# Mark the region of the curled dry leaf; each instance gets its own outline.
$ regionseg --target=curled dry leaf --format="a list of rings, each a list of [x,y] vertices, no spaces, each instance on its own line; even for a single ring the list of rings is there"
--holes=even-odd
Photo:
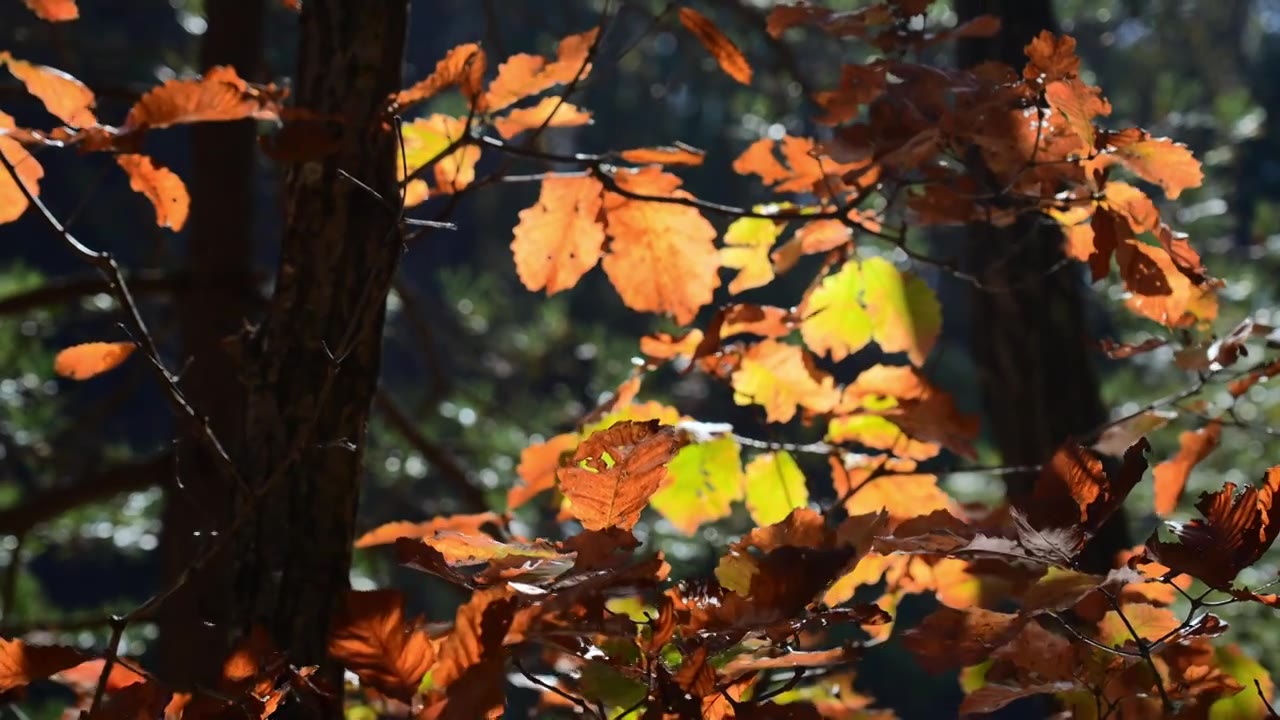
[[[59,352],[54,359],[54,370],[58,375],[74,380],[85,380],[109,371],[123,363],[137,349],[133,342],[90,342],[66,348]]]
[[[277,119],[284,92],[273,86],[258,86],[245,82],[231,66],[215,66],[200,78],[170,80],[146,93],[130,110],[122,130],[128,132],[162,128],[180,124],[241,120],[246,118],[263,119]]]
[[[117,164],[129,175],[131,189],[145,196],[155,209],[157,225],[177,232],[183,228],[189,213],[190,199],[185,185],[179,176],[167,168],[155,165],[149,156],[134,154],[120,154],[116,156]]]
[[[97,125],[98,121],[92,110],[95,104],[95,94],[75,77],[55,68],[29,63],[12,57],[8,52],[0,51],[0,63],[6,64],[10,72],[23,83],[27,91],[39,99],[48,111],[67,125],[78,128]]]
[[[601,530],[613,527],[629,529],[638,521],[641,512],[667,475],[666,466],[684,443],[677,435],[673,427],[661,425],[657,420],[643,421],[624,421],[594,433],[578,447],[571,464],[558,470],[561,491],[570,502],[570,512],[589,530]]]
[[[708,18],[701,13],[689,7],[682,7],[679,11],[679,19],[684,28],[694,35],[717,62],[725,73],[743,85],[751,85],[752,70],[748,61],[740,49]]]

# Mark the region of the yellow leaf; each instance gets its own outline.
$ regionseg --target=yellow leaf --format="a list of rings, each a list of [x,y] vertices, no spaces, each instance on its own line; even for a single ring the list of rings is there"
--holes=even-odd
[[[729,225],[724,236],[725,247],[720,250],[720,261],[722,266],[740,271],[727,287],[733,295],[768,284],[775,277],[770,258],[770,251],[785,225],[766,218],[744,217],[736,220]]]
[[[735,403],[739,405],[757,404],[765,407],[768,421],[784,423],[791,420],[800,406],[820,413],[830,411],[839,397],[833,378],[813,365],[812,357],[799,347],[768,339],[751,346],[743,358],[741,364],[731,377]]]
[[[747,465],[745,472],[745,498],[747,508],[754,522],[761,527],[783,521],[794,509],[807,506],[809,497],[805,477],[791,454],[785,451],[779,451],[758,456]]]

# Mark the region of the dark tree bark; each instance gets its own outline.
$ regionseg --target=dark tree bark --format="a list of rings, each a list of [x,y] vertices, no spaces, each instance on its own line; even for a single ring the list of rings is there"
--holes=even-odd
[[[378,379],[385,300],[403,247],[398,218],[395,136],[382,116],[389,96],[400,88],[408,8],[407,0],[306,0],[301,13],[300,58],[294,86],[297,107],[340,119],[341,137],[337,151],[321,160],[296,164],[288,168],[284,194],[286,220],[274,294],[264,319],[248,343],[244,380],[248,386],[245,474],[251,484],[268,488],[260,504],[243,494],[237,512],[255,511],[236,540],[236,567],[230,598],[240,631],[261,622],[295,665],[321,664],[315,680],[329,695],[287,705],[291,717],[341,718],[341,671],[326,660],[327,635],[333,613],[346,590],[368,414]],[[346,172],[382,198],[342,178]]]
[[[1107,414],[1100,397],[1099,381],[1085,343],[1084,286],[1076,263],[1064,263],[1062,231],[1041,217],[1028,217],[1006,228],[983,225],[970,228],[967,255],[970,270],[986,286],[972,291],[973,344],[986,411],[995,442],[1006,465],[1033,465],[1045,462],[1066,439],[1086,436],[1106,420]],[[987,13],[1001,18],[1001,31],[993,38],[959,40],[958,60],[961,67],[971,67],[985,61],[999,61],[1020,70],[1027,60],[1023,48],[1043,30],[1058,31],[1051,0],[956,0],[960,23]],[[1086,549],[1080,564],[1095,571],[1111,567],[1115,552],[1132,544],[1123,510],[1110,520]],[[1035,473],[1007,476],[1007,493],[1012,499],[1029,492]]]
[[[224,338],[234,335],[250,313],[254,176],[256,130],[253,120],[228,123],[201,123],[191,129],[192,176],[186,277],[191,290],[178,296],[183,348],[189,362],[183,375],[183,389],[225,445],[240,431],[244,410],[244,389],[232,359],[225,350]],[[180,442],[176,464],[170,464],[182,485],[168,484],[163,515],[163,547],[166,577],[171,582],[199,555],[211,532],[226,526],[227,517],[221,513],[234,491],[201,440],[186,436]],[[220,669],[225,641],[223,606],[216,591],[218,574],[205,572],[192,577],[160,610],[159,664],[172,682],[212,684]],[[208,28],[202,39],[200,70],[231,64],[242,77],[256,79],[262,59],[264,0],[207,0],[205,6]]]

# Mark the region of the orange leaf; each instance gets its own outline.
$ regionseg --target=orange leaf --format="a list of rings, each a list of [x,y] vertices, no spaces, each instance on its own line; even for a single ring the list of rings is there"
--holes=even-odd
[[[39,182],[44,176],[43,168],[35,158],[17,141],[0,133],[0,152],[17,171],[18,179],[33,196],[39,196]],[[14,221],[26,211],[29,203],[26,195],[9,172],[0,172],[0,224]],[[17,129],[13,118],[0,111],[0,132]]]
[[[406,622],[403,615],[403,598],[398,590],[376,590],[363,592],[352,591],[347,593],[344,606],[336,622],[329,642],[329,653],[349,670],[361,678],[361,682],[392,698],[408,701],[415,693],[421,680],[435,660],[436,654],[431,641],[425,631]]]
[[[1160,185],[1169,199],[1177,199],[1184,190],[1200,186],[1204,178],[1200,163],[1186,146],[1166,138],[1153,138],[1146,132],[1135,128],[1105,135],[1106,151],[1084,162],[1084,166],[1091,174],[1117,164],[1125,168],[1141,179]]]
[[[517,273],[525,287],[532,291],[545,290],[549,296],[571,288],[599,261],[604,245],[604,229],[599,220],[603,202],[601,184],[592,177],[543,179],[537,204],[520,212],[511,247],[513,252]]]
[[[1087,448],[1069,443],[1060,447],[1042,470],[1034,486],[1030,497],[1015,503],[1024,511],[1032,527],[1039,529],[1078,527],[1084,533],[1096,531],[1121,504],[1146,471],[1147,463],[1144,454],[1151,446],[1143,437],[1125,452],[1122,468],[1114,473],[1105,472],[1100,456]]]
[[[514,618],[516,606],[506,587],[498,587],[474,593],[468,602],[458,609],[453,629],[440,645],[438,661],[432,669],[424,710],[416,716],[420,720],[474,720],[496,716],[503,706],[505,657],[503,642]]]
[[[556,85],[569,83],[586,77],[591,69],[587,61],[591,48],[595,43],[599,33],[598,28],[566,37],[559,42],[556,61],[548,63],[543,57],[524,53],[511,56],[499,66],[497,75],[486,91],[483,102],[484,108],[490,112],[499,111],[522,99],[544,91]]]
[[[43,646],[31,645],[20,639],[11,640],[0,638],[0,693],[5,693],[9,691],[49,677],[59,672],[78,665],[86,659],[82,653],[74,648],[62,646]]]
[[[190,200],[186,187],[180,177],[168,169],[154,164],[149,156],[134,154],[120,154],[116,156],[117,164],[130,176],[130,188],[144,195],[152,204],[156,212],[156,221],[158,226],[168,228],[176,232],[181,230],[187,219],[189,210]]]
[[[1191,472],[1196,465],[1203,460],[1217,447],[1220,440],[1222,424],[1219,420],[1213,420],[1206,427],[1193,431],[1182,432],[1179,437],[1179,450],[1176,456],[1171,460],[1158,464],[1153,471],[1155,486],[1155,511],[1162,516],[1167,516],[1175,511]]]
[[[26,5],[42,20],[53,22],[63,22],[78,19],[79,13],[75,0],[25,0]]]
[[[170,80],[146,93],[130,110],[122,129],[128,132],[201,122],[232,121],[249,118],[260,119],[276,119],[283,93],[273,87],[260,88],[251,85],[241,78],[231,66],[218,66],[210,69],[202,78],[182,80]]]
[[[555,485],[556,471],[564,454],[575,450],[579,443],[579,437],[573,433],[564,433],[556,436],[545,442],[530,446],[522,451],[517,472],[524,484],[511,487],[508,493],[508,512],[521,507],[539,493],[553,489]]]
[[[490,512],[437,517],[427,521],[417,523],[405,521],[397,521],[384,524],[365,533],[356,540],[354,548],[366,548],[394,543],[400,537],[426,538],[442,531],[451,531],[465,533],[480,533],[482,525],[500,522],[499,516]]]
[[[698,39],[704,47],[716,60],[722,70],[728,75],[743,85],[751,85],[752,70],[746,58],[736,45],[708,18],[699,12],[689,7],[684,7],[679,10],[679,18],[683,26]]]
[[[495,120],[493,125],[504,139],[509,139],[525,131],[546,127],[569,127],[585,125],[591,122],[591,113],[557,97],[546,97],[533,107],[513,109],[508,114]]]
[[[91,109],[96,105],[93,92],[81,82],[69,74],[54,68],[38,65],[15,59],[7,52],[0,51],[0,63],[5,63],[12,74],[25,85],[27,91],[41,100],[47,110],[67,125],[79,128],[97,125],[98,121]]]
[[[417,174],[425,166],[432,163],[433,191],[449,194],[467,187],[475,180],[475,168],[480,156],[480,148],[471,144],[459,144],[468,130],[466,117],[456,117],[440,114],[434,114],[400,126],[404,157],[397,165],[400,179]],[[416,179],[410,183],[406,199],[406,206],[411,206],[425,200],[425,192],[420,198],[414,195],[414,184],[423,185]]]
[[[1175,264],[1171,256],[1164,248],[1135,240],[1124,240],[1116,249],[1116,259],[1126,288],[1131,294],[1125,304],[1137,314],[1170,327],[1183,327],[1199,321],[1209,321],[1215,318],[1218,310],[1217,297],[1211,284],[1196,286]]]
[[[604,270],[626,305],[636,311],[670,313],[681,326],[690,323],[701,307],[711,302],[715,288],[719,287],[719,255],[714,244],[716,230],[697,209],[662,200],[691,198],[687,192],[678,190],[681,180],[653,165],[634,173],[619,173],[613,178],[621,190],[656,200],[643,200],[608,192],[604,203],[608,235],[614,239],[603,261]]]
[[[799,347],[768,339],[752,346],[743,358],[741,365],[731,376],[735,403],[739,405],[756,404],[765,407],[768,422],[789,423],[800,406],[816,412],[829,412],[835,404],[839,394],[830,375],[816,368],[811,355]]]
[[[821,197],[827,197],[845,187],[842,177],[847,173],[865,168],[870,160],[840,164],[820,150],[813,140],[786,135],[778,143],[769,138],[762,138],[751,145],[733,163],[733,171],[743,175],[758,175],[763,183],[777,193],[813,193]],[[775,150],[779,151],[786,165],[775,154]]]
[[[570,512],[589,530],[601,530],[613,527],[628,529],[634,526],[648,502],[666,476],[666,466],[684,443],[677,436],[673,427],[661,425],[657,420],[643,421],[624,421],[594,433],[580,445],[573,459],[573,464],[559,469],[558,474],[562,492],[570,502]]]
[[[392,112],[401,112],[409,106],[426,100],[443,90],[456,85],[460,87],[463,94],[470,102],[479,96],[487,61],[484,50],[476,43],[467,43],[453,48],[439,61],[431,74],[409,88],[394,95],[392,99]]]
[[[675,146],[671,147],[659,147],[639,148],[622,151],[619,155],[623,161],[639,165],[650,164],[685,165],[694,166],[701,165],[705,157],[705,152],[686,146]]]
[[[114,369],[126,360],[137,349],[133,342],[91,342],[65,348],[56,355],[54,362],[54,369],[57,374],[74,380],[85,380]]]

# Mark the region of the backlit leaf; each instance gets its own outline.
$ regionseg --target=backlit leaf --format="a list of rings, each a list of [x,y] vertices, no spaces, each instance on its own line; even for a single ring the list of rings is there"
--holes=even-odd
[[[543,98],[536,106],[515,109],[494,121],[494,126],[503,138],[510,139],[524,131],[537,129],[541,127],[571,127],[584,125],[591,122],[591,113],[580,108],[557,97]]]
[[[532,291],[545,290],[549,296],[571,288],[600,260],[605,238],[603,227],[599,221],[602,204],[602,185],[592,177],[575,178],[548,178],[543,180],[538,201],[535,205],[520,212],[511,246],[518,275],[525,287]]]
[[[435,649],[425,630],[406,621],[403,612],[403,597],[399,591],[391,590],[349,591],[330,638],[329,654],[358,676],[363,683],[393,698],[407,701],[416,691],[421,680],[436,658]]]
[[[606,230],[613,240],[603,261],[604,270],[626,305],[632,309],[643,312],[670,313],[681,326],[690,323],[700,308],[709,303],[720,283],[718,275],[719,257],[714,244],[716,230],[697,209],[668,202],[641,200],[609,192],[605,199]],[[651,166],[634,173],[619,173],[613,178],[622,190],[648,197],[689,199],[689,193],[677,189],[682,182],[676,177]]]
[[[432,162],[433,190],[448,194],[463,189],[475,180],[475,167],[480,155],[480,148],[470,144],[458,145],[467,129],[467,119],[436,114],[401,125],[401,135],[403,139],[404,163],[397,162],[400,179],[417,174],[421,168]],[[416,203],[412,199],[406,199],[406,205],[411,206]],[[424,200],[425,196],[415,201]]]
[[[22,184],[34,197],[40,194],[39,182],[44,177],[44,170],[38,161],[17,141],[0,133],[0,151],[15,169]],[[30,202],[10,172],[0,172],[0,224],[14,221],[25,212]],[[13,118],[0,111],[0,132],[16,129]]]
[[[1179,436],[1179,450],[1176,456],[1170,460],[1159,464],[1153,469],[1155,509],[1158,515],[1166,516],[1175,512],[1189,476],[1196,465],[1207,457],[1218,445],[1221,435],[1221,421],[1214,421],[1199,430],[1183,432]]]
[[[487,61],[484,50],[477,43],[467,43],[453,48],[439,61],[430,75],[392,97],[393,111],[400,112],[412,105],[426,100],[438,93],[453,86],[459,86],[464,96],[469,100],[473,100],[479,96]]]
[[[773,280],[774,274],[769,252],[784,226],[767,218],[744,217],[733,221],[726,230],[724,237],[725,246],[719,252],[721,266],[739,271],[728,287],[731,294],[738,294],[747,290],[764,286]]]
[[[503,706],[505,678],[503,672],[505,665],[503,642],[514,618],[515,605],[506,588],[495,588],[476,592],[457,612],[453,629],[441,643],[437,654],[438,660],[423,683],[426,707],[417,717],[423,720],[475,720],[486,717]]]
[[[580,438],[574,433],[565,433],[553,437],[545,442],[530,446],[521,452],[520,461],[517,467],[517,472],[522,482],[508,490],[508,512],[523,506],[539,493],[554,489],[557,469],[563,456],[577,448]]]
[[[126,360],[137,349],[133,342],[91,342],[65,348],[56,355],[54,362],[54,370],[58,375],[75,380],[85,380],[114,369]]]
[[[790,453],[783,450],[759,455],[747,464],[745,471],[745,499],[747,508],[757,525],[766,526],[782,521],[795,509],[805,507],[808,503],[809,496],[805,476]]]
[[[873,331],[872,320],[862,303],[863,282],[861,268],[857,262],[846,262],[837,273],[826,276],[815,290],[807,296],[801,307],[801,332],[806,345],[816,353],[828,355],[837,362],[865,347],[872,339]]]
[[[913,364],[921,365],[933,347],[941,330],[941,307],[933,290],[921,279],[912,274],[901,272],[887,259],[872,256],[861,263],[863,301],[874,328],[873,337],[882,350],[889,352],[906,352]]]
[[[1160,185],[1169,199],[1177,199],[1184,190],[1200,186],[1204,177],[1200,163],[1186,146],[1166,138],[1153,138],[1146,132],[1135,129],[1106,134],[1107,151],[1085,162],[1085,167],[1093,173],[1114,165],[1120,165],[1145,181]]]
[[[671,147],[654,147],[630,149],[620,152],[619,156],[623,161],[639,165],[652,164],[681,165],[695,166],[703,164],[705,152],[686,146],[675,146]]]
[[[670,521],[679,531],[692,536],[701,525],[728,516],[731,511],[731,503],[744,497],[744,477],[738,442],[731,438],[720,438],[704,443],[691,444],[681,449],[667,467],[668,482],[653,495],[650,501],[651,506]]]
[[[199,78],[170,80],[146,93],[130,110],[122,130],[129,131],[162,128],[180,124],[248,119],[275,119],[278,115],[282,95],[277,89],[252,86],[240,77],[231,66],[216,66]]]
[[[671,427],[662,425],[656,420],[646,421],[624,421],[593,434],[579,446],[571,465],[558,469],[561,491],[571,503],[570,511],[589,530],[601,530],[613,527],[629,529],[638,521],[641,512],[666,476],[666,467],[682,444]]]
[[[746,58],[736,45],[708,18],[699,12],[689,7],[682,7],[679,11],[679,18],[682,25],[699,40],[704,47],[716,60],[722,70],[728,75],[743,85],[751,85],[752,70]]]
[[[428,538],[442,531],[450,531],[462,533],[479,534],[483,525],[496,524],[500,519],[498,515],[490,512],[483,513],[445,516],[436,517],[423,522],[397,521],[383,524],[361,535],[354,544],[354,548],[366,548],[395,543],[400,537],[421,538]]]
[[[25,0],[26,5],[42,20],[53,22],[60,22],[74,20],[79,18],[79,13],[75,0]]]
[[[145,155],[131,154],[117,154],[116,159],[117,163],[129,176],[131,189],[145,196],[155,209],[157,226],[170,229],[176,232],[183,228],[189,213],[190,199],[185,185],[180,177],[169,169],[154,164],[151,158]]]
[[[559,42],[556,60],[549,62],[541,56],[521,53],[510,57],[499,66],[496,78],[490,84],[484,96],[484,107],[491,112],[499,111],[522,99],[544,91],[559,84],[568,84],[576,78],[581,79],[588,76],[591,68],[587,63],[590,50],[598,38],[599,28],[594,28],[588,31],[568,36]]]
[[[820,413],[830,411],[839,397],[831,376],[815,367],[812,357],[799,347],[769,339],[751,346],[743,358],[741,364],[731,377],[735,403],[739,405],[757,404],[765,407],[768,421],[784,423],[790,421],[801,407]]]
[[[76,666],[85,661],[86,657],[78,649],[62,646],[50,646],[32,645],[20,639],[11,639],[0,638],[0,693],[6,693],[11,690],[22,687],[36,681],[45,679],[59,672]]]
[[[30,63],[14,58],[7,52],[0,51],[0,63],[6,64],[10,72],[25,85],[28,92],[40,99],[49,113],[59,118],[63,123],[76,128],[98,125],[98,121],[93,112],[95,97],[92,91],[76,78],[60,70],[50,67]]]

